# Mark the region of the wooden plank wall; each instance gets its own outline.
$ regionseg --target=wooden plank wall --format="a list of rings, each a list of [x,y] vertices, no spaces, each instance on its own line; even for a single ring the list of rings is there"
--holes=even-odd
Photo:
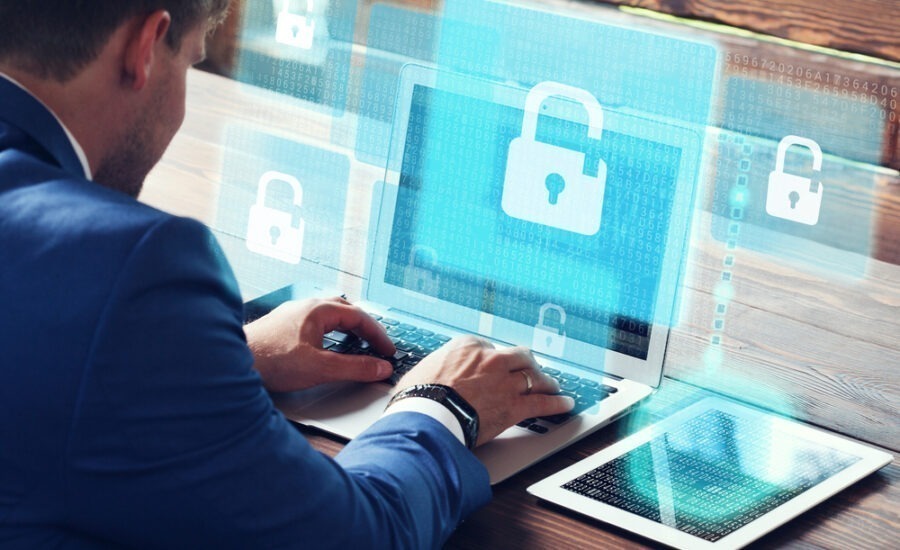
[[[892,62],[900,61],[900,4],[895,0],[859,0],[852,2],[841,0],[744,0],[738,3],[727,0],[591,0],[596,3],[645,8],[690,19],[715,22],[776,37],[851,53],[858,53]],[[878,164],[900,171],[900,72],[895,65],[864,62],[723,33],[717,37],[725,54],[724,78],[739,76],[781,84],[786,88],[828,93],[838,97],[877,103],[884,111],[884,123],[882,127],[882,158]]]
[[[711,21],[791,40],[845,51],[859,53],[894,61],[900,61],[900,21],[898,17],[898,2],[894,0],[701,0],[593,0],[597,2],[646,8],[683,17]]]

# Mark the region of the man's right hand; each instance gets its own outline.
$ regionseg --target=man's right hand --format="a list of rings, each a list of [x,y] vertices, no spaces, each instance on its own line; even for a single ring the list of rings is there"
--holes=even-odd
[[[500,350],[495,349],[490,342],[470,336],[452,340],[427,357],[398,382],[396,392],[416,384],[442,384],[451,387],[475,408],[479,416],[480,427],[477,445],[486,443],[514,424],[526,418],[545,416],[567,412],[573,408],[574,402],[571,398],[554,394],[559,392],[558,383],[550,377],[542,373],[531,352],[526,347],[517,347]],[[528,392],[529,379],[532,386]]]

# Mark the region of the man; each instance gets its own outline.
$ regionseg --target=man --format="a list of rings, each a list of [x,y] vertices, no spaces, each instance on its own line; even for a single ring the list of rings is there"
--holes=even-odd
[[[490,499],[486,472],[463,443],[482,444],[522,418],[563,412],[573,406],[538,369],[527,349],[496,350],[475,337],[455,341],[424,361],[397,385],[400,396],[416,385],[439,384],[454,404],[474,408],[481,422],[477,433],[440,400],[418,397],[396,400],[384,417],[333,460],[314,451],[273,406],[265,390],[296,390],[332,380],[376,381],[389,375],[388,363],[369,357],[346,357],[321,350],[322,334],[336,328],[357,332],[383,354],[393,353],[392,344],[375,320],[342,299],[290,303],[245,328],[241,326],[242,304],[232,275],[210,233],[198,222],[165,214],[135,201],[145,176],[161,156],[183,119],[187,68],[203,58],[205,33],[223,14],[227,0],[93,0],[89,2],[0,0],[0,300],[4,306],[0,333],[0,547],[85,548],[118,545],[160,547],[433,547],[442,543],[460,520]]]

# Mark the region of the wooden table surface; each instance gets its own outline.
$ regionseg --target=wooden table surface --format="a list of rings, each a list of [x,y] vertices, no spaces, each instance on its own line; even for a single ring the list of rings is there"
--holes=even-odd
[[[724,244],[711,238],[708,226],[715,217],[706,210],[697,213],[686,277],[681,321],[670,337],[665,380],[660,391],[633,414],[496,486],[492,503],[469,518],[448,541],[448,548],[545,548],[644,547],[655,545],[602,523],[579,518],[541,502],[524,492],[526,487],[544,477],[607,446],[711,388],[888,450],[896,455],[900,451],[899,388],[896,377],[900,363],[900,266],[868,258],[863,277],[850,279],[811,274],[758,252],[745,252],[733,270],[735,290],[722,336],[720,354],[712,369],[707,356],[716,299],[712,290],[721,276]],[[197,218],[213,226],[226,149],[225,128],[236,122],[346,155],[351,161],[346,214],[342,227],[343,242],[338,281],[352,297],[360,295],[372,184],[382,178],[384,170],[355,161],[353,152],[332,144],[330,119],[282,96],[260,108],[260,90],[197,70],[189,75],[187,119],[163,159],[148,178],[141,200],[168,211]],[[891,464],[766,536],[756,547],[897,548],[900,541],[900,463],[896,458]],[[888,227],[898,228],[900,188],[892,183],[876,188],[886,198]],[[312,429],[303,431],[321,451],[334,455],[344,444]],[[884,238],[896,242],[900,237],[895,230]]]

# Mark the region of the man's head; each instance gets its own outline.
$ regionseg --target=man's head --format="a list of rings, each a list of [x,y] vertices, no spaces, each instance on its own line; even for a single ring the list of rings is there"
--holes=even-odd
[[[137,16],[145,16],[160,10],[168,11],[172,19],[165,39],[172,50],[178,50],[186,32],[197,25],[207,23],[212,27],[224,13],[229,0],[93,0],[87,1],[57,0],[0,0],[0,60],[42,78],[53,78],[61,82],[66,81],[95,59],[114,31],[125,22]]]
[[[0,70],[10,73],[54,110],[76,137],[88,156],[96,182],[137,196],[146,175],[162,155],[183,120],[186,70],[204,57],[204,37],[224,16],[229,0],[0,0]]]

